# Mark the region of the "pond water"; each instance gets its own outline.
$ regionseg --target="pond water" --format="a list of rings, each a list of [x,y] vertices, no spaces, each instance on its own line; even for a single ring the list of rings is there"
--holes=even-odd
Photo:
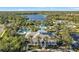
[[[38,20],[45,20],[47,16],[48,15],[37,14],[34,14],[30,15],[21,15],[27,18],[29,18],[29,20],[35,20],[33,21]]]

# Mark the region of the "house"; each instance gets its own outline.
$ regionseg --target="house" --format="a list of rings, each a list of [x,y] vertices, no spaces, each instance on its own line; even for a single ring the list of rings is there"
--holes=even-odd
[[[67,22],[64,20],[57,20],[53,23],[57,24],[61,24]]]
[[[48,32],[44,30],[41,29],[41,30],[36,31],[42,35],[54,36],[55,36],[55,32]]]
[[[70,21],[71,22],[67,22],[66,26],[69,28],[73,28],[72,29],[76,28],[76,24],[74,22]]]
[[[33,38],[37,33],[38,32],[28,32],[25,34],[25,38],[29,38],[29,37]]]
[[[32,44],[30,45],[36,45],[41,47],[44,48],[51,46],[57,46],[57,42],[53,40],[48,40],[42,39],[38,40],[36,39],[32,39]]]
[[[30,45],[38,45],[43,48],[47,47],[49,45],[55,46],[56,44],[56,42],[52,40],[51,41],[51,36],[46,32],[48,31],[43,30],[39,30],[36,32],[27,32],[25,36],[25,38],[26,38],[30,41]],[[51,35],[52,35],[52,34],[51,33]]]
[[[50,46],[56,46],[57,45],[56,41],[52,40],[49,40],[47,43],[48,46],[52,45]]]
[[[46,33],[48,32],[46,31],[41,29],[41,30],[36,31],[41,34]]]

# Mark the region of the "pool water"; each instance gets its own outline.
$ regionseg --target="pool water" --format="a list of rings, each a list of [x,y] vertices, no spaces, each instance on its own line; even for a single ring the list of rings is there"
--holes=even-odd
[[[30,30],[23,27],[24,28],[20,28],[17,32],[19,34],[26,34],[29,30],[30,32]]]
[[[75,33],[71,33],[70,35],[75,41],[79,41],[79,34]]]

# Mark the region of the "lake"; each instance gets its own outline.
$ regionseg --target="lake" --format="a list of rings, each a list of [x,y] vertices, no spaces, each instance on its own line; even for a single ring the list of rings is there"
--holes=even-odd
[[[27,18],[29,18],[29,20],[31,20],[35,21],[36,20],[41,21],[46,19],[47,15],[37,14],[34,14],[30,15],[21,15]]]

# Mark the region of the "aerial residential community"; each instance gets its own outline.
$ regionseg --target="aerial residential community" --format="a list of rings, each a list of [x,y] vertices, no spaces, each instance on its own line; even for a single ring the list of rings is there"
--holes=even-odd
[[[7,11],[3,11],[5,12],[0,12],[0,51],[3,52],[78,52],[79,50],[79,12],[77,11],[14,11],[16,12],[12,11],[11,12]]]

